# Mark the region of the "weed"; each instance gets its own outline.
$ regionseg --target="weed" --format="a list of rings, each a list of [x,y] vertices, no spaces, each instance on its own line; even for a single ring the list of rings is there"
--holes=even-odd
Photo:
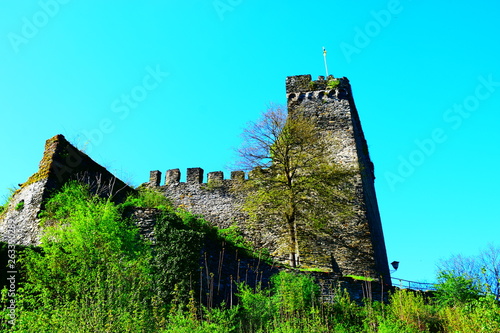
[[[24,200],[22,200],[16,205],[15,209],[18,211],[22,210],[24,207]]]

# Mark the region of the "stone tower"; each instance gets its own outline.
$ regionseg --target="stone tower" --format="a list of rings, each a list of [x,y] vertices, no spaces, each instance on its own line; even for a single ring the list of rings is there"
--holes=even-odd
[[[377,277],[383,276],[386,282],[390,283],[389,269],[381,222],[374,185],[374,166],[370,159],[368,149],[352,94],[351,87],[347,78],[334,79],[332,75],[326,79],[321,76],[315,81],[311,80],[311,75],[287,76],[286,83],[287,102],[289,112],[301,112],[316,120],[322,134],[333,138],[332,151],[327,152],[333,161],[354,167],[356,171],[353,181],[356,189],[355,198],[352,204],[356,213],[354,217],[337,224],[330,229],[332,234],[322,239],[318,239],[312,244],[314,255],[321,253],[325,256],[331,255],[332,267],[339,273],[343,275],[353,274]]]

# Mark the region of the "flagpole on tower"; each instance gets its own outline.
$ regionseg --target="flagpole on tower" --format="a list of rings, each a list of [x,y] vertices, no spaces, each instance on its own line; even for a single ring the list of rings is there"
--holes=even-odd
[[[324,63],[325,67],[326,75],[327,78],[329,74],[328,73],[327,59],[326,58],[327,52],[324,46],[323,48]]]

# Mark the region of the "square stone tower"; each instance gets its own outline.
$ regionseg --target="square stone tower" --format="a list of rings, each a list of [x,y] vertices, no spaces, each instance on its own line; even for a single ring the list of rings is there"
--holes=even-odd
[[[355,197],[352,203],[355,213],[355,217],[340,221],[332,221],[329,234],[310,243],[311,257],[330,257],[332,266],[339,274],[346,275],[351,274],[369,276],[376,278],[383,277],[384,281],[390,284],[390,275],[382,227],[374,185],[374,167],[371,161],[357,110],[355,105],[349,80],[345,77],[337,79],[330,75],[327,79],[321,75],[317,80],[312,80],[311,75],[287,76],[286,87],[288,109],[289,113],[300,112],[316,120],[319,128],[323,135],[331,138],[333,143],[331,151],[325,153],[329,154],[334,162],[352,167],[356,170],[356,174],[351,181],[355,184]],[[308,253],[301,253],[302,258],[307,257]]]

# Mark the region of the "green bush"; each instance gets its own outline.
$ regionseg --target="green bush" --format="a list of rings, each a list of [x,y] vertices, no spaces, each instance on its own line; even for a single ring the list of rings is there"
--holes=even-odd
[[[269,325],[276,313],[276,308],[275,299],[271,297],[271,291],[268,289],[261,289],[259,285],[255,290],[249,286],[243,283],[238,285],[239,294],[237,294],[240,300],[242,308],[242,320],[245,324],[246,328],[250,332],[261,330]]]
[[[249,251],[253,251],[253,247],[250,241],[245,238],[241,232],[239,227],[235,223],[229,227],[224,229],[218,229],[217,232],[218,236],[234,246],[246,249]]]
[[[17,319],[14,332],[60,332],[135,331],[139,332],[154,329],[154,323],[152,319],[151,302],[153,298],[153,291],[151,287],[150,250],[139,239],[137,229],[122,219],[117,207],[111,202],[89,195],[87,188],[76,183],[70,183],[48,201],[44,218],[56,221],[45,228],[41,243],[41,251],[26,249],[20,259],[26,281],[20,285],[17,291],[16,304]]]
[[[169,199],[165,195],[154,189],[146,187],[140,187],[137,192],[127,197],[126,201],[122,205],[121,203],[121,208],[124,209],[128,207],[132,207],[153,208],[164,210],[172,210],[172,205]]]
[[[334,80],[328,80],[327,85],[328,89],[335,89],[340,83],[341,82],[337,79],[332,79]]]
[[[204,233],[196,230],[190,229],[185,223],[180,216],[171,211],[169,212],[164,212],[158,219],[155,226],[156,245],[154,251],[153,261],[155,289],[160,297],[165,303],[169,303],[175,298],[178,303],[186,303],[190,289],[195,287],[194,281],[198,281],[196,273],[199,266],[200,255]],[[187,223],[194,223],[192,220]]]
[[[295,315],[307,312],[311,308],[318,302],[317,298],[319,290],[318,286],[310,275],[289,273],[283,271],[271,277],[271,279],[273,292],[275,293],[274,297],[278,299],[277,303],[280,307],[280,312],[291,315]]]
[[[405,290],[398,290],[390,295],[390,304],[385,307],[385,312],[379,318],[379,332],[426,332],[433,331],[441,326],[437,314],[437,310],[430,305],[425,303],[422,293]]]
[[[454,306],[454,305],[467,303],[479,299],[482,293],[481,288],[476,280],[462,275],[456,275],[450,272],[443,271],[438,274],[438,283],[436,286],[436,301],[442,306]]]
[[[15,209],[18,211],[22,210],[24,207],[24,201],[20,201],[16,206]]]
[[[244,242],[235,226],[219,232],[202,218],[182,210],[176,211],[166,205],[157,221],[155,229],[156,245],[153,249],[142,241],[134,224],[123,218],[122,207],[109,201],[90,195],[86,187],[75,183],[70,183],[48,201],[42,217],[45,226],[40,249],[24,248],[17,252],[22,268],[16,291],[16,325],[12,328],[8,323],[8,291],[4,287],[0,296],[0,330],[14,332],[232,332],[244,333],[265,332],[341,332],[346,333],[379,332],[500,332],[500,307],[493,294],[484,295],[477,281],[464,276],[457,276],[447,272],[440,273],[435,299],[428,300],[420,293],[397,289],[390,297],[388,304],[366,301],[363,306],[352,301],[345,290],[337,289],[330,304],[321,303],[318,299],[318,286],[310,275],[283,271],[271,277],[271,287],[267,289],[255,288],[242,284],[238,284],[239,305],[206,308],[196,303],[194,295],[201,289],[198,285],[200,254],[205,237],[224,237],[228,243],[239,244]],[[166,203],[155,194],[149,193],[144,196],[134,197],[127,202],[159,207]],[[5,252],[5,244],[0,244],[0,252]]]
[[[500,332],[500,306],[493,295],[488,295],[467,303],[458,304],[454,306],[442,308],[440,311],[441,316],[443,320],[444,332]]]

